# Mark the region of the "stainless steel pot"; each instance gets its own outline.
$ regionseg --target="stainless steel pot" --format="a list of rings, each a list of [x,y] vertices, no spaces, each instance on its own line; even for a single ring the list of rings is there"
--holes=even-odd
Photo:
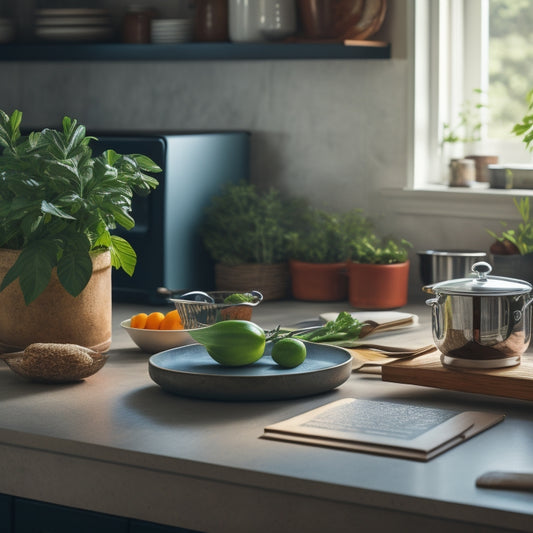
[[[419,257],[419,262],[420,276],[423,284],[427,285],[447,280],[464,277],[468,276],[474,263],[486,259],[487,253],[482,251],[462,250],[427,250],[416,253]]]
[[[533,288],[530,283],[518,279],[489,276],[492,268],[487,262],[476,262],[472,268],[474,276],[442,282],[423,288],[436,296],[425,302],[432,307],[432,331],[435,344],[442,354],[441,359],[443,365],[453,367],[478,368],[498,368],[519,365],[522,353],[528,348],[531,335],[531,304],[533,300],[530,294]]]

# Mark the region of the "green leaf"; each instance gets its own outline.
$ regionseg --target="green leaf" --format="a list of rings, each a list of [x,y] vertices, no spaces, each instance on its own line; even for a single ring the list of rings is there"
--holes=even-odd
[[[140,169],[146,172],[150,172],[155,173],[161,172],[162,170],[156,163],[146,156],[139,154],[131,154],[130,157],[136,162]]]
[[[99,236],[94,243],[92,247],[92,249],[96,249],[101,248],[109,249],[112,245],[111,235],[110,235],[109,231],[102,231]]]
[[[110,205],[109,209],[112,213],[114,217],[116,224],[121,226],[127,230],[131,229],[135,226],[135,222],[133,218],[129,215],[125,209],[121,209],[114,206],[112,208]]]
[[[11,130],[11,139],[14,144],[19,137],[20,137],[20,133],[19,129],[21,122],[22,118],[22,114],[19,110],[15,110],[12,114],[9,121]]]
[[[41,204],[41,209],[43,213],[47,213],[58,217],[72,220],[76,220],[76,219],[63,211],[53,204],[50,203],[43,200]]]
[[[17,261],[7,272],[2,281],[0,285],[0,292],[4,289],[17,279],[21,274],[22,270],[21,263]]]
[[[137,255],[129,243],[124,239],[116,235],[111,235],[111,244],[110,248],[112,265],[116,268],[122,268],[128,275],[132,276],[134,272],[137,259]]]
[[[71,119],[67,116],[65,116],[62,121],[63,131],[68,134],[69,130],[70,131],[72,123]]]
[[[92,262],[90,254],[87,250],[73,249],[65,249],[62,256],[57,265],[57,272],[59,280],[67,292],[74,297],[78,296],[86,286],[90,279],[92,274]]]
[[[24,248],[13,266],[7,273],[0,287],[1,291],[18,277],[20,285],[27,306],[38,297],[46,288],[50,280],[52,270],[57,261],[57,246],[54,241],[46,240],[42,240],[33,242]]]
[[[72,157],[72,152],[78,148],[82,142],[85,137],[86,131],[85,127],[80,125],[74,131],[72,135],[69,140],[67,147],[67,151],[68,157]]]
[[[120,159],[120,155],[115,152],[114,150],[110,149],[107,150],[102,153],[104,154],[102,154],[104,158],[108,165],[112,166]]]

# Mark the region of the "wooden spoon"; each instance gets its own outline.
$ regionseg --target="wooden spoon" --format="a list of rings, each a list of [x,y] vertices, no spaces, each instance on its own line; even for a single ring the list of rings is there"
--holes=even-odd
[[[356,371],[365,366],[382,366],[398,360],[411,359],[421,356],[436,350],[435,345],[429,345],[414,350],[401,352],[387,353],[377,351],[369,349],[365,349],[358,353],[357,350],[351,349],[349,351],[352,356],[352,371]]]
[[[383,323],[379,323],[372,320],[365,320],[364,323],[365,324],[362,328],[359,335],[359,339],[366,337],[371,334],[390,330],[395,329],[401,326],[407,325],[413,323],[413,317],[410,316],[405,318]]]

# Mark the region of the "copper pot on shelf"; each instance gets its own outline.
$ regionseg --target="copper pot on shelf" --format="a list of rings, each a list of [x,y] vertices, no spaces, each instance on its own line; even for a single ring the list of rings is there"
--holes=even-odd
[[[200,42],[223,42],[228,40],[228,0],[197,0],[194,17],[194,40]]]
[[[362,40],[366,39],[377,32],[383,23],[387,8],[387,0],[297,0],[304,34],[307,39]]]

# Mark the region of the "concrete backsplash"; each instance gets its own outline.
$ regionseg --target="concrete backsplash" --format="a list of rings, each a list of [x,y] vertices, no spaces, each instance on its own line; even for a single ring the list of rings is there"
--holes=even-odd
[[[7,112],[17,108],[24,112],[24,126],[34,128],[59,125],[64,114],[75,117],[90,130],[246,130],[252,133],[251,179],[258,184],[271,184],[292,195],[303,195],[317,205],[334,210],[345,210],[355,206],[371,210],[371,192],[383,187],[403,186],[406,181],[406,63],[402,60],[370,60],[292,61],[109,62],[83,62],[3,63],[0,90],[0,107]]]

